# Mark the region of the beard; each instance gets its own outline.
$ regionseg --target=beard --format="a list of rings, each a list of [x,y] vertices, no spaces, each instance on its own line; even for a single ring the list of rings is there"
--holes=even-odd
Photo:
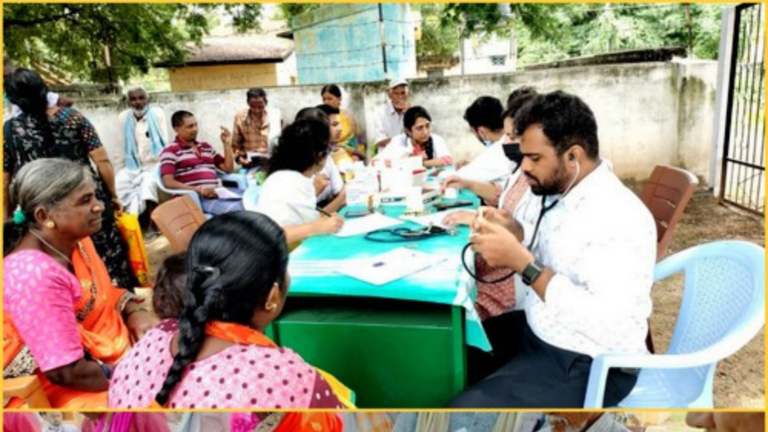
[[[562,193],[571,181],[571,177],[568,172],[564,163],[559,162],[554,174],[543,181],[531,175],[524,173],[527,178],[534,181],[534,184],[530,184],[530,188],[533,194],[538,196],[547,195],[545,196],[556,195]]]

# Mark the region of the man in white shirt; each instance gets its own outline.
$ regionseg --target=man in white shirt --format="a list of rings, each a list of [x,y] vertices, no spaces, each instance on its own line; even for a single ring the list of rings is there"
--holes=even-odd
[[[377,149],[381,150],[388,145],[392,138],[403,133],[403,116],[410,106],[409,99],[409,88],[405,79],[398,79],[390,82],[388,97],[389,101],[384,105],[380,107],[376,114],[375,121],[375,141]]]
[[[452,401],[453,407],[579,407],[583,405],[592,359],[601,354],[641,354],[646,352],[647,319],[651,311],[650,293],[655,262],[656,232],[653,217],[636,195],[626,188],[599,156],[596,120],[590,108],[578,97],[560,91],[538,96],[522,108],[515,117],[516,133],[521,136],[522,171],[531,187],[511,215],[492,208],[482,208],[473,224],[472,246],[491,266],[510,268],[520,276],[518,287],[528,289],[525,300],[525,311],[514,311],[486,320],[484,324],[493,348],[492,356],[469,350],[468,365],[475,379],[482,379]],[[615,406],[630,392],[637,379],[637,370],[612,369],[608,374],[605,406]]]
[[[149,225],[149,216],[156,206],[158,199],[158,195],[154,171],[159,159],[160,154],[169,142],[168,134],[167,121],[163,110],[150,104],[150,97],[143,88],[133,88],[128,91],[127,96],[129,108],[118,114],[118,120],[120,132],[118,141],[124,150],[124,159],[125,165],[116,175],[116,190],[126,212],[141,216],[142,224],[145,228]]]
[[[484,96],[477,99],[466,109],[464,117],[473,133],[486,148],[475,158],[457,171],[456,176],[462,179],[484,182],[497,181],[503,181],[512,171],[514,167],[506,157],[502,147],[505,141],[505,135],[502,115],[504,110],[500,101],[496,97]]]

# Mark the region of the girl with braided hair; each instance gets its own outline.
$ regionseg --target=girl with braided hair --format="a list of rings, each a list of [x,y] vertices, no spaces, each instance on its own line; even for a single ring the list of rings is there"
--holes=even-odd
[[[340,400],[322,374],[289,349],[278,347],[264,334],[264,330],[281,312],[290,282],[287,272],[288,256],[287,244],[282,229],[268,217],[255,212],[232,212],[209,220],[198,229],[191,241],[186,260],[187,285],[183,295],[184,305],[179,319],[163,321],[143,338],[116,368],[109,389],[109,407],[114,408],[144,408],[156,405],[185,409],[262,408],[340,408]]]

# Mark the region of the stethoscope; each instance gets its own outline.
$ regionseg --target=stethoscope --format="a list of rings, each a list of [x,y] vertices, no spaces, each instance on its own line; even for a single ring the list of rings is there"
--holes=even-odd
[[[455,235],[456,229],[445,229],[437,226],[429,225],[427,227],[416,229],[403,228],[385,229],[376,230],[365,234],[365,239],[373,242],[384,243],[390,243],[409,242],[445,235]]]
[[[576,180],[580,174],[580,164],[574,160],[576,164],[576,172],[565,192],[559,196],[551,203],[547,205],[546,202],[548,195],[543,195],[541,199],[541,209],[539,213],[531,239],[527,247],[528,251],[532,251],[535,243],[537,239],[541,223],[545,215],[564,199],[566,195],[570,192]],[[469,241],[462,250],[461,257],[462,264],[465,270],[472,278],[478,282],[489,284],[497,284],[514,276],[516,272],[512,271],[508,274],[493,280],[486,280],[481,278],[471,271],[465,259],[466,251],[473,245]]]

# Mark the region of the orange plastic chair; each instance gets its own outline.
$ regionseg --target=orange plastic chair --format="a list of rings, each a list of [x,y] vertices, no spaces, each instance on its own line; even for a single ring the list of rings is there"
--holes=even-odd
[[[688,171],[670,166],[656,166],[642,192],[641,199],[649,209],[656,223],[657,233],[657,263],[666,256],[676,227],[682,217],[684,211],[698,184],[697,178]]]
[[[40,408],[47,409],[51,407],[46,394],[43,389],[42,383],[37,376],[32,375],[23,377],[3,380],[3,398],[5,402],[4,408],[21,408],[25,405],[29,408]]]
[[[670,166],[657,166],[652,173],[641,194],[641,199],[650,211],[656,224],[657,232],[657,262],[661,261],[667,254],[675,230],[682,216],[684,211],[698,184],[698,179],[691,173],[682,169]],[[655,352],[652,339],[649,319],[649,330],[646,341],[646,346],[651,353]]]
[[[181,196],[170,200],[158,206],[153,212],[151,217],[159,229],[168,240],[171,247],[177,253],[186,251],[193,235],[200,226],[207,220],[197,204],[188,196]]]

